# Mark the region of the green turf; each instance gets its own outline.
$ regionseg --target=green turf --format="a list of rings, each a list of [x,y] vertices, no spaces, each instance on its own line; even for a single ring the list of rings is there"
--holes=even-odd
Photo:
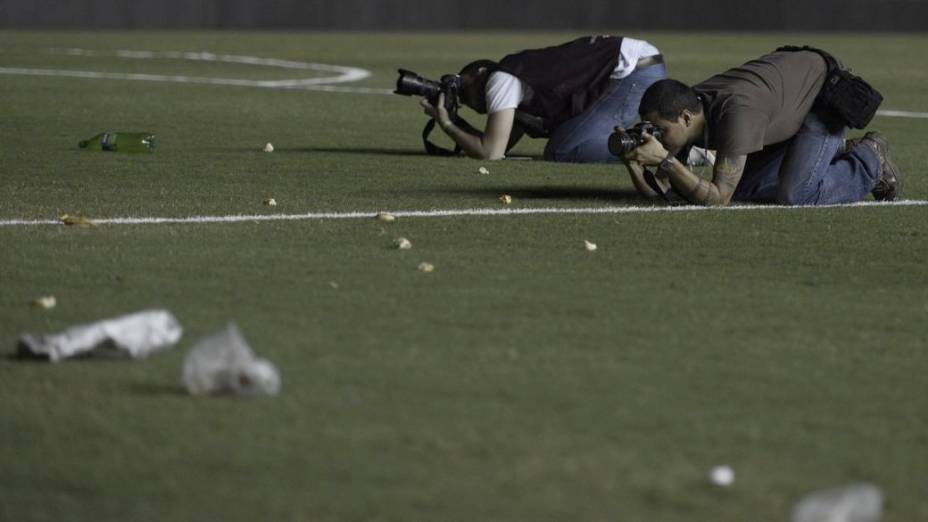
[[[811,489],[865,480],[881,485],[887,497],[886,521],[927,520],[928,426],[925,377],[928,303],[928,207],[879,208],[498,217],[401,218],[395,223],[361,220],[182,225],[0,227],[0,352],[11,355],[20,332],[45,332],[148,307],[169,307],[187,328],[178,349],[142,362],[75,361],[56,364],[0,359],[0,520],[654,520],[667,521],[788,520],[791,503]],[[429,158],[419,153],[419,130],[424,118],[413,99],[386,96],[2,75],[0,87],[0,218],[52,219],[65,212],[97,217],[253,214],[500,207],[497,196],[512,193],[515,207],[641,205],[621,168]],[[356,85],[390,89],[400,65],[434,77],[471,60],[565,40],[570,34],[60,33],[0,32],[0,67],[35,67],[268,79],[304,77],[313,73],[176,61],[145,64],[115,58],[50,55],[47,48],[206,51],[360,66],[375,74]],[[814,43],[833,50],[885,92],[885,108],[926,112],[924,35],[632,34],[655,42],[667,55],[672,75],[693,82],[783,43]],[[180,365],[192,341],[231,320],[237,321],[257,352],[282,368],[283,392],[274,399],[190,398],[179,387]],[[908,174],[908,198],[928,200],[926,120],[877,117],[873,125],[890,136],[898,163]],[[78,152],[76,142],[104,129],[152,130],[161,148],[150,157]],[[707,486],[705,471],[721,462],[733,466],[738,479],[728,491]],[[55,294],[60,305],[48,312],[29,307],[32,298]],[[398,235],[414,242],[409,252],[389,248]],[[518,152],[537,156],[541,143],[520,144]],[[434,274],[415,270],[421,260],[435,263]],[[583,250],[584,238],[600,245],[595,254]],[[272,155],[259,152],[268,140],[278,148]],[[260,204],[267,196],[280,202],[275,209]]]

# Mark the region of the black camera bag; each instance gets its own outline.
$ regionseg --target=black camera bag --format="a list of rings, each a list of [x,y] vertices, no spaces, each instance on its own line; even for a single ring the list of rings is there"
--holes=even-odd
[[[862,129],[868,125],[874,116],[883,99],[882,95],[866,81],[854,74],[829,53],[820,49],[807,46],[783,46],[775,51],[812,51],[822,56],[827,65],[827,73],[825,81],[818,95],[816,102],[817,107],[824,117],[836,125]]]

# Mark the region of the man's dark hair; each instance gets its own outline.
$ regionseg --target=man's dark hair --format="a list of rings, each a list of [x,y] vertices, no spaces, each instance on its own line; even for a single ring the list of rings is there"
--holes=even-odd
[[[464,76],[474,76],[481,67],[492,68],[490,67],[494,67],[498,64],[491,60],[485,59],[481,59],[470,63],[464,66],[459,73],[459,75]]]
[[[643,116],[655,112],[664,119],[673,120],[680,116],[685,109],[697,115],[702,111],[702,106],[696,92],[689,86],[679,81],[671,79],[663,79],[654,83],[645,91],[639,106],[639,115]]]

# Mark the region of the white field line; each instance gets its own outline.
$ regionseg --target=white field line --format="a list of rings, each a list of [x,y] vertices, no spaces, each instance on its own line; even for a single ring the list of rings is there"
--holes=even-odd
[[[807,211],[832,208],[876,208],[914,206],[928,206],[928,200],[901,200],[889,202],[878,202],[872,201],[846,204],[811,206],[743,205],[723,207],[682,206],[676,207],[654,206],[593,207],[587,208],[558,208],[552,207],[522,208],[482,209],[475,208],[419,211],[393,211],[387,212],[397,217],[421,218],[487,216],[504,216],[570,214],[624,214],[647,213],[714,212],[743,211],[757,210],[764,211]],[[321,212],[298,214],[242,215],[173,217],[129,217],[94,219],[94,223],[101,225],[176,224],[197,224],[286,221],[355,219],[374,219],[380,211],[353,211],[351,212]],[[44,220],[10,219],[0,221],[0,226],[17,226],[62,225],[60,220]]]
[[[915,112],[896,110],[878,110],[876,114],[878,116],[911,118],[928,119],[928,112]]]
[[[217,54],[205,51],[194,52],[130,50],[118,50],[110,53],[77,48],[52,48],[50,53],[74,56],[114,56],[127,59],[166,59],[233,63],[289,69],[335,72],[338,76],[279,80],[251,80],[231,78],[199,77],[180,75],[165,75],[34,68],[0,67],[0,74],[17,75],[66,77],[88,79],[102,79],[203,84],[282,89],[296,89],[364,94],[393,95],[392,89],[364,87],[336,86],[330,84],[354,82],[370,77],[372,73],[362,68],[248,56]],[[917,112],[897,110],[878,110],[877,116],[928,119],[928,112]]]

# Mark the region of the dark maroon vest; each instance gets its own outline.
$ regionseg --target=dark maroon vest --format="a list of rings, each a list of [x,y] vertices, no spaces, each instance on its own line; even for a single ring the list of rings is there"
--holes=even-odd
[[[622,37],[610,36],[586,36],[557,46],[527,50],[505,56],[499,63],[499,69],[515,76],[531,88],[531,96],[524,99],[517,110],[542,118],[546,129],[550,131],[569,119],[583,112],[605,92],[608,87],[610,78],[618,63]]]

